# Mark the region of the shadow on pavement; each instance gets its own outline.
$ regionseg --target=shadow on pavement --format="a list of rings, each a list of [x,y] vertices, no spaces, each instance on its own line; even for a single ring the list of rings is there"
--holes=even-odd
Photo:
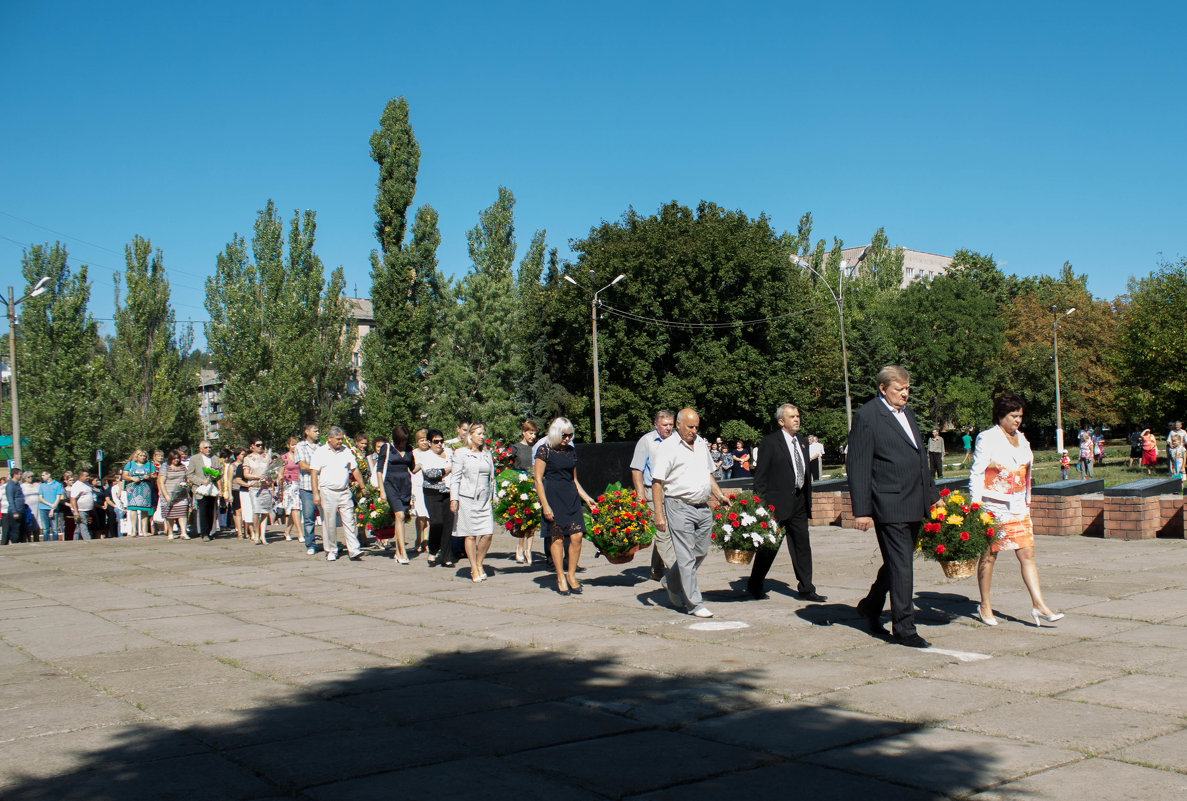
[[[83,742],[104,744],[78,750],[73,768],[38,777],[36,768],[6,777],[0,794],[10,801],[88,799],[344,799],[593,799],[637,797],[691,801],[732,796],[776,797],[789,791],[815,799],[925,799],[943,792],[965,792],[985,784],[995,758],[982,750],[914,741],[927,731],[918,725],[819,706],[786,703],[759,687],[755,672],[706,666],[702,674],[677,676],[623,666],[611,658],[576,658],[553,652],[494,648],[432,655],[413,666],[381,667],[328,675],[321,682],[277,696],[274,683],[261,681],[261,696],[254,708],[195,716],[182,721],[94,731]]]

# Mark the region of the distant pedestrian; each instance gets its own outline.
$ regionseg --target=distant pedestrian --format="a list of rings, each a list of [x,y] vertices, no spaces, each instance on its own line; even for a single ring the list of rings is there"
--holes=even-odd
[[[1060,450],[1060,458],[1061,480],[1067,480],[1069,476],[1070,466],[1070,458],[1066,450]]]
[[[945,452],[944,441],[937,429],[933,429],[927,444],[929,463],[933,478],[943,478],[943,459]]]
[[[972,446],[973,442],[971,432],[966,429],[961,438],[962,444],[964,451],[964,457],[960,465],[962,468],[967,464],[971,462],[972,456]]]
[[[1146,468],[1148,475],[1152,476],[1158,459],[1157,441],[1151,430],[1147,428],[1141,432],[1142,446],[1142,453],[1141,462],[1142,466]]]
[[[9,480],[3,485],[3,493],[5,504],[2,523],[0,527],[0,545],[24,541],[25,527],[25,498],[21,484],[22,472],[20,468],[13,468],[10,472]]]

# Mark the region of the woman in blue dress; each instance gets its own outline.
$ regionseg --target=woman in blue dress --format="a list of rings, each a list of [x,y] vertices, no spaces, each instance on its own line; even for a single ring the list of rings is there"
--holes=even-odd
[[[406,426],[399,424],[393,430],[391,438],[377,458],[376,469],[380,472],[382,489],[393,514],[395,558],[397,564],[409,564],[404,541],[405,520],[411,508],[412,482],[412,473],[419,471],[420,467],[415,461],[413,451],[409,444],[410,432]]]
[[[154,509],[152,494],[153,480],[156,470],[153,464],[149,461],[147,451],[138,448],[133,454],[131,460],[125,464],[121,474],[124,484],[127,510],[131,521],[130,528],[130,536],[148,536],[151,532],[151,519]]]
[[[581,500],[594,509],[594,500],[582,487],[576,477],[577,454],[572,443],[574,428],[568,419],[559,416],[550,425],[546,439],[537,451],[534,464],[534,478],[542,514],[541,535],[545,537],[557,574],[557,588],[560,595],[581,594],[582,588],[575,575],[585,528]],[[568,562],[566,571],[564,556],[566,538],[568,542]]]

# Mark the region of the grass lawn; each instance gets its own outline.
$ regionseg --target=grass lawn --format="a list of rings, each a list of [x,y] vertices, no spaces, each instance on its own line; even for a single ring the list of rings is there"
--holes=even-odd
[[[1136,463],[1131,469],[1126,467],[1129,455],[1128,444],[1106,444],[1104,464],[1094,466],[1094,478],[1103,479],[1106,488],[1148,477],[1145,469]],[[1053,448],[1035,451],[1034,484],[1045,484],[1060,480],[1060,472],[1057,452]],[[963,468],[956,467],[964,456],[962,451],[947,453],[944,463],[944,478],[967,477],[969,473],[968,464]],[[1161,453],[1153,478],[1169,478],[1166,465],[1165,453]],[[838,464],[826,464],[823,473],[835,478],[844,477],[843,468]],[[1074,457],[1068,478],[1074,479],[1079,477]]]

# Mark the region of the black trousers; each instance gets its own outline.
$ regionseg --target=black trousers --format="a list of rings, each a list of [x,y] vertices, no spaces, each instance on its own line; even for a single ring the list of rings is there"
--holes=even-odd
[[[214,537],[217,535],[218,509],[219,496],[195,496],[195,504],[197,511],[197,535]]]
[[[3,515],[2,525],[0,525],[0,544],[5,545],[12,543],[19,543],[25,541],[25,518],[23,510],[18,513],[7,513]]]
[[[919,527],[919,521],[910,522],[881,523],[875,520],[874,527],[883,562],[865,600],[865,605],[879,610],[883,609],[888,593],[890,598],[892,630],[896,636],[907,637],[915,633],[913,595],[913,558],[915,533]]]
[[[929,451],[928,454],[930,467],[932,472],[933,478],[943,478],[943,467],[942,463],[943,457],[942,453]]]
[[[430,520],[428,544],[429,552],[437,554],[437,562],[455,562],[453,528],[454,517],[450,508],[449,493],[425,487],[423,493]]]
[[[777,521],[782,529],[797,581],[797,588],[800,593],[811,593],[816,591],[813,582],[813,567],[807,511],[802,492],[796,492],[794,503],[791,513],[787,518]],[[778,554],[775,549],[759,549],[756,554],[747,588],[754,594],[761,594],[764,580]]]

